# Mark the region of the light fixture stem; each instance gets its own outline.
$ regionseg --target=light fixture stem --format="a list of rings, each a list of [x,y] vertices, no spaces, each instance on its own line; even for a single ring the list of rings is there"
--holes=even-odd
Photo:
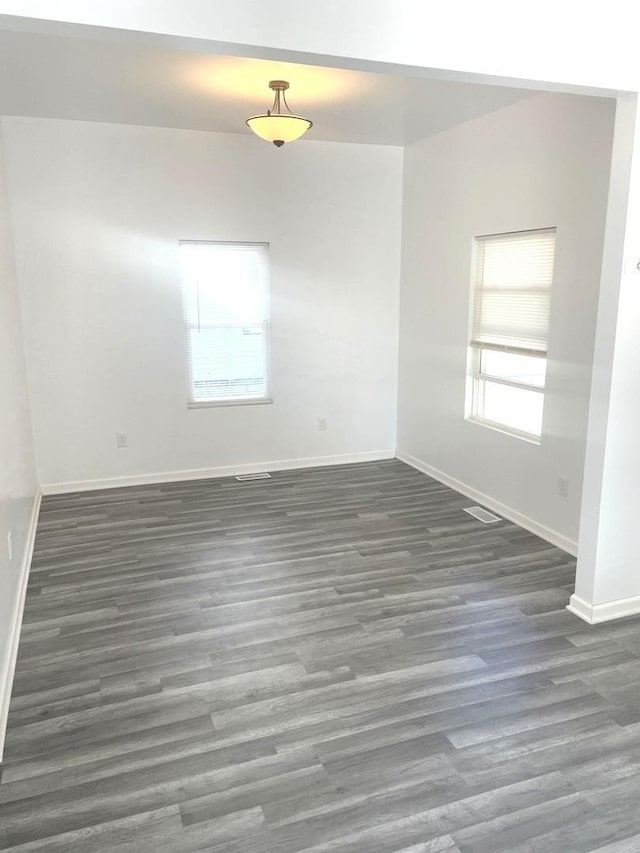
[[[282,91],[282,99],[289,114],[293,115],[293,114],[288,104],[285,93],[286,92]]]

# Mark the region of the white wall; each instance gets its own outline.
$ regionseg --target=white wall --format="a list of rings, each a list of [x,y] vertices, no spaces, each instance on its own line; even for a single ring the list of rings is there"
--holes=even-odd
[[[593,348],[612,137],[613,105],[608,101],[556,95],[539,95],[422,141],[405,150],[403,260],[401,299],[398,449],[521,515],[520,520],[576,551]],[[542,444],[538,445],[464,420],[472,243],[476,235],[531,229],[550,226],[558,228]],[[570,478],[570,495],[565,499],[555,493],[559,475]]]
[[[0,761],[17,637],[17,621],[21,615],[21,598],[26,574],[25,567],[28,554],[34,500],[37,492],[30,416],[23,354],[21,322],[6,188],[2,141],[0,136]],[[10,559],[7,538],[11,531],[12,555]]]
[[[395,434],[402,149],[305,141],[279,150],[253,137],[65,121],[12,118],[4,120],[18,272],[22,290],[39,476],[42,484],[69,483],[296,459],[394,451]],[[270,241],[272,268],[272,319],[273,405],[187,409],[177,241],[184,239]],[[116,450],[115,431],[128,433],[129,448]],[[327,417],[328,431],[317,431],[317,418]]]
[[[640,261],[640,150],[633,159],[630,184],[631,192],[625,236],[624,210],[612,210],[607,227],[621,244],[624,238],[626,262],[617,305],[612,297],[600,310],[593,395],[581,522],[581,532],[576,590],[569,608],[589,621],[596,622],[640,612],[640,571],[637,553],[638,483],[640,479],[640,457],[638,441],[638,425],[640,418],[640,397],[638,384],[640,373],[640,270],[637,265]],[[640,140],[640,117],[633,99],[627,99],[619,121],[617,118],[619,147],[630,147],[635,128],[635,139]],[[625,200],[629,169],[621,167],[612,176],[613,190]],[[621,156],[617,159],[624,164],[627,159]]]
[[[59,32],[73,31],[73,25],[66,22],[127,30],[127,41],[136,30],[160,34],[165,45],[174,36],[174,43],[184,46],[184,38],[214,40],[219,53],[269,55],[275,49],[299,56],[302,51],[335,64],[336,56],[445,70],[446,75],[461,71],[525,79],[637,90],[640,77],[637,59],[637,12],[630,0],[608,0],[606,8],[600,3],[580,4],[578,17],[576,3],[538,0],[524,23],[520,4],[496,0],[451,0],[437,4],[413,0],[269,0],[159,0],[0,0],[0,13],[56,21],[52,24],[33,22],[34,27]],[[28,26],[31,22],[20,21],[12,26]],[[117,30],[109,33],[109,37],[118,38]]]

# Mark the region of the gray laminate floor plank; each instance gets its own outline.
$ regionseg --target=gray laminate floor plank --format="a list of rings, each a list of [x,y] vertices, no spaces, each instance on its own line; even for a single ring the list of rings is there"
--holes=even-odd
[[[0,850],[61,852],[258,853],[640,853],[640,619],[589,627],[565,610],[576,572],[574,559],[504,519],[488,528],[462,511],[470,500],[396,460],[382,462],[274,473],[270,480],[239,483],[232,478],[145,486],[45,497],[42,503],[26,603],[0,786]]]

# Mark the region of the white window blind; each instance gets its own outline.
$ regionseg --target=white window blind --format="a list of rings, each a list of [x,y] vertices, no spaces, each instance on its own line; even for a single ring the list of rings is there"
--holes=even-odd
[[[190,405],[199,405],[268,402],[270,398],[269,353],[269,305],[270,277],[268,244],[245,243],[183,241],[180,243],[186,354]]]
[[[476,244],[477,256],[471,346],[521,352],[529,351],[533,354],[546,356],[555,247],[555,228],[498,235],[477,238]]]

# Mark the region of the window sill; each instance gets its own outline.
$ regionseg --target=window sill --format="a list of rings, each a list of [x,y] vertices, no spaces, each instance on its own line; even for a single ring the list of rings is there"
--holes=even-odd
[[[464,419],[470,423],[485,427],[508,436],[516,438],[537,446],[541,446],[542,437],[522,431],[517,430],[504,425],[475,416],[469,416]]]
[[[270,405],[273,401],[271,397],[267,398],[251,399],[206,400],[208,401],[190,401],[186,404],[188,409],[216,408],[221,407],[231,407],[257,405]]]

